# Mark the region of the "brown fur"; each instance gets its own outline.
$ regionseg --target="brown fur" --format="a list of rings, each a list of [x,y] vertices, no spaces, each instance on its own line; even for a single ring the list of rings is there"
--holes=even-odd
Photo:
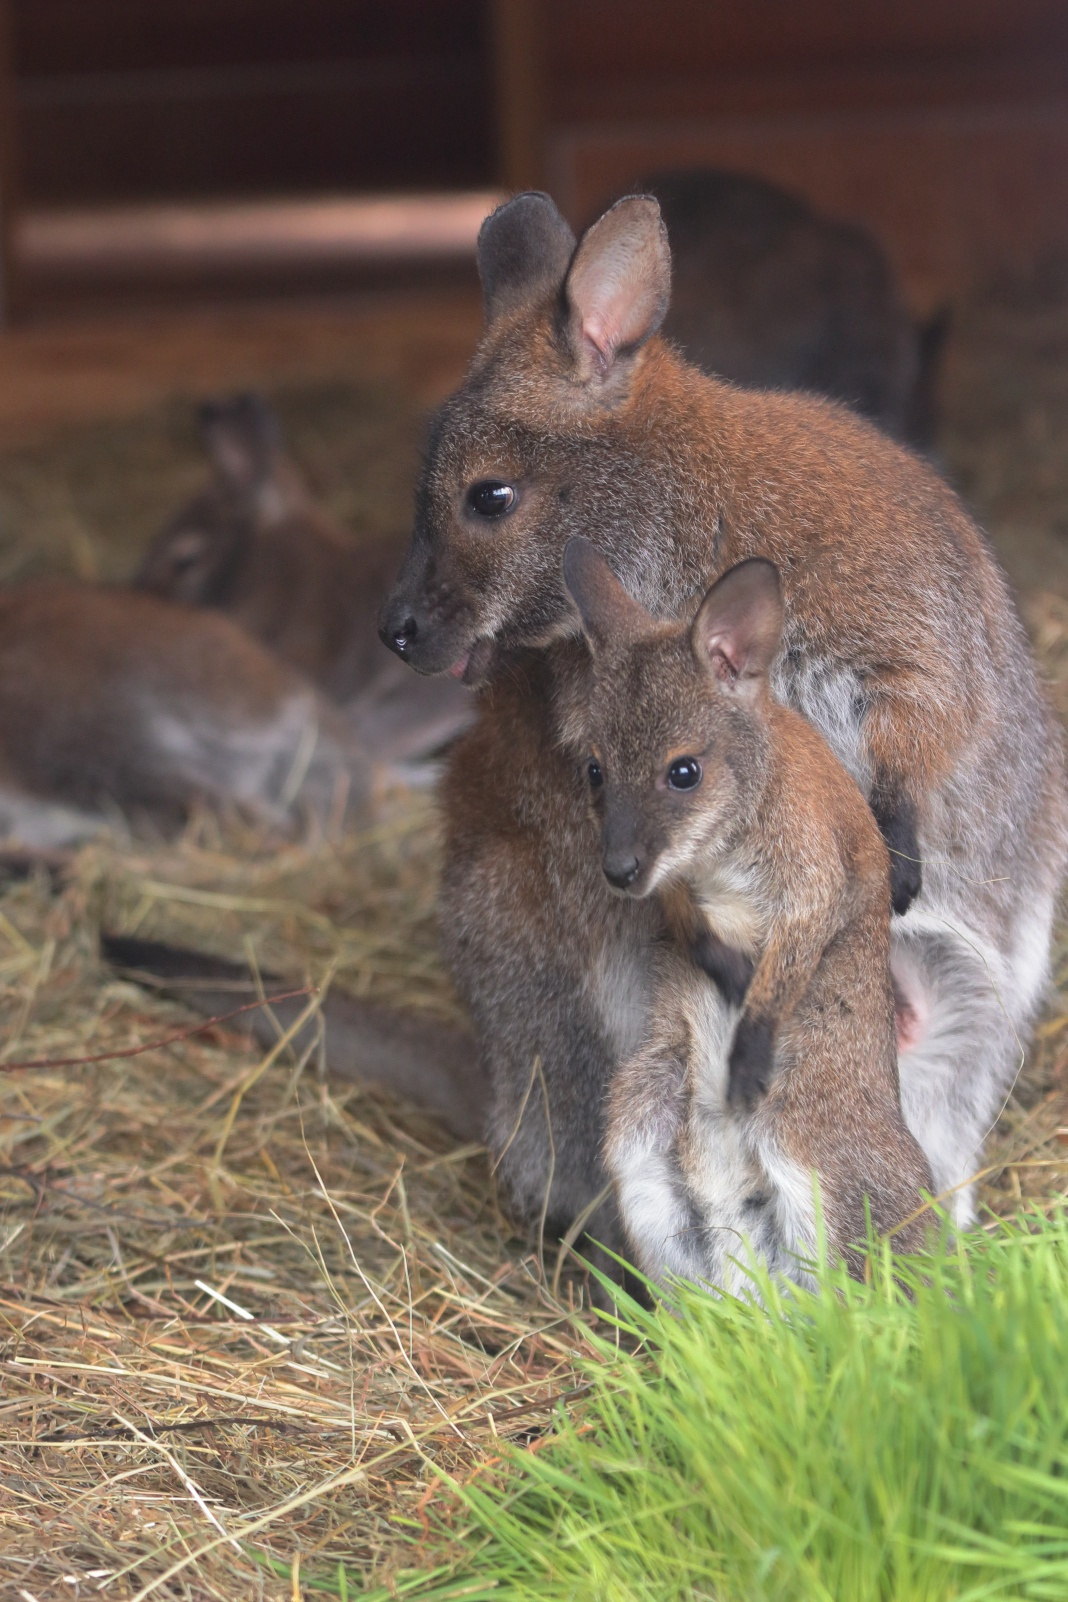
[[[28,584],[0,591],[0,832],[44,847],[91,832],[117,813],[167,827],[179,824],[198,799],[245,808],[273,822],[283,822],[293,807],[309,809],[321,826],[342,820],[349,805],[367,798],[373,767],[337,715],[298,673],[276,661],[221,615],[195,614],[142,593],[56,582]]]
[[[659,624],[633,604],[590,545],[576,540],[565,555],[565,576],[582,614],[594,657],[588,729],[598,784],[590,790],[608,870],[623,848],[634,873],[625,893],[673,892],[670,921],[718,979],[723,955],[738,947],[755,964],[747,986],[725,986],[727,1001],[741,1004],[727,1056],[727,1086],[720,1116],[740,1121],[754,1171],[762,1170],[761,1146],[773,1146],[802,1175],[817,1172],[831,1247],[840,1252],[864,1235],[866,1201],[876,1228],[893,1228],[921,1207],[921,1189],[932,1190],[929,1167],[901,1115],[890,965],[889,858],[871,813],[854,783],[810,724],[771,700],[766,674],[777,649],[783,615],[774,568],[760,561],[733,569],[711,589],[692,625]],[[701,1207],[703,1142],[693,1134],[694,1107],[723,1095],[701,1034],[707,979],[677,962],[662,961],[646,1042],[617,1078],[610,1101],[608,1163],[622,1176],[623,1224],[628,1227],[628,1199],[652,1182],[629,1158],[649,1137],[632,1110],[663,1088],[654,1128],[675,1107],[668,1147],[699,1225],[686,1250],[692,1256],[722,1222]],[[674,791],[664,777],[679,757],[700,779],[692,790]],[[778,1257],[816,1244],[781,1226]],[[640,1228],[634,1241],[642,1268],[656,1274],[673,1264],[648,1260]],[[774,1214],[775,1175],[764,1171],[761,1184]],[[901,1231],[901,1245],[918,1243],[919,1222]],[[717,949],[709,966],[704,938],[710,934]],[[706,1276],[719,1261],[712,1251],[703,1265]]]
[[[525,1104],[533,1133],[509,1145],[501,1167],[521,1210],[536,1214],[550,1177],[554,1213],[579,1212],[597,1191],[605,1086],[638,1042],[653,960],[649,912],[606,911],[607,890],[590,882],[587,827],[573,791],[580,743],[584,651],[560,575],[561,551],[573,534],[592,539],[633,597],[659,618],[683,617],[718,574],[749,556],[765,556],[779,568],[786,608],[783,647],[771,673],[773,693],[811,719],[869,799],[892,852],[895,904],[910,911],[893,929],[893,971],[917,1026],[900,1066],[905,1117],[961,1218],[970,1214],[969,1176],[1019,1061],[1019,1046],[1043,994],[1054,898],[1064,870],[1066,835],[1061,745],[1003,575],[983,537],[950,489],[924,463],[842,408],[810,397],[741,391],[695,371],[655,334],[671,267],[654,202],[624,201],[578,243],[546,196],[512,200],[485,225],[480,251],[489,326],[463,386],[442,409],[433,428],[409,555],[383,615],[383,636],[420,672],[462,667],[468,682],[489,682],[477,730],[455,750],[444,794],[447,833],[441,920],[447,953],[481,1037],[493,1090],[489,1138],[502,1151]],[[554,1160],[525,1095],[537,1057],[551,1108],[568,1107],[570,1164]],[[476,487],[488,480],[508,486],[503,516],[483,516]]]

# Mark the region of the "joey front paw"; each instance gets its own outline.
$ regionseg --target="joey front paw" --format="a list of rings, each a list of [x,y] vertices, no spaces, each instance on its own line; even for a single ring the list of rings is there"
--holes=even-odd
[[[773,1066],[774,1029],[770,1020],[743,1015],[738,1023],[728,1059],[728,1083],[727,1098],[730,1106],[751,1108],[767,1093],[771,1082]]]
[[[714,981],[728,1005],[741,1006],[754,970],[753,960],[742,951],[728,945],[708,929],[703,929],[695,940],[692,951],[694,961]]]

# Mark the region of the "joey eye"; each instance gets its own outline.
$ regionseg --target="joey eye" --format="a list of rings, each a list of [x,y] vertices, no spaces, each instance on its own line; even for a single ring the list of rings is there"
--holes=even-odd
[[[677,791],[689,791],[701,783],[702,771],[699,761],[692,757],[679,757],[671,763],[667,771],[667,783],[670,788]]]
[[[591,789],[598,790],[603,786],[604,780],[603,770],[597,758],[591,758],[587,765],[587,775]]]
[[[502,516],[511,510],[516,500],[516,493],[513,487],[501,481],[495,480],[485,480],[475,484],[468,490],[467,499],[469,509],[481,517],[494,518]]]

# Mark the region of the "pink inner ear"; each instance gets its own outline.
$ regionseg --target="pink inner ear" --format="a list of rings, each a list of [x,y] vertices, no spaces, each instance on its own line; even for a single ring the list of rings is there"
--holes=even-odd
[[[738,669],[720,642],[713,642],[709,648],[710,665],[716,677],[724,683],[732,683],[738,678]]]
[[[604,317],[591,311],[583,319],[581,326],[582,337],[595,354],[602,369],[606,368],[611,361],[618,343],[618,331],[614,331]]]

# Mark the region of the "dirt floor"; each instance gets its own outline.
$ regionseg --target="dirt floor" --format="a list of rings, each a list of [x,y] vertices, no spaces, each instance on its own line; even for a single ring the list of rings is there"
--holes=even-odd
[[[495,1458],[502,1436],[535,1446],[555,1401],[574,1392],[582,1332],[566,1315],[576,1288],[555,1252],[516,1238],[499,1212],[484,1154],[454,1147],[419,1115],[324,1075],[316,1050],[296,1058],[284,1038],[264,1057],[227,1022],[192,1035],[190,1015],[107,971],[96,952],[100,927],[185,943],[256,963],[299,986],[336,986],[452,1017],[456,1006],[437,961],[434,907],[437,850],[432,805],[410,798],[389,821],[339,843],[277,842],[201,817],[177,843],[107,839],[86,848],[59,881],[43,873],[0,889],[0,1596],[24,1597],[295,1597],[310,1585],[349,1595],[394,1571],[400,1536],[424,1539],[446,1507],[434,1467],[465,1477]],[[17,332],[0,340],[0,578],[47,570],[118,579],[202,470],[193,403],[204,392],[264,383],[278,403],[298,455],[353,533],[405,525],[423,414],[459,375],[479,326],[474,297],[425,295],[355,304],[219,312]],[[945,378],[941,462],[994,533],[1064,715],[1068,709],[1068,284],[1053,277],[957,309]],[[1061,946],[1057,993],[991,1144],[983,1197],[996,1213],[1068,1191],[1068,977]],[[40,1058],[70,1066],[15,1067]]]

